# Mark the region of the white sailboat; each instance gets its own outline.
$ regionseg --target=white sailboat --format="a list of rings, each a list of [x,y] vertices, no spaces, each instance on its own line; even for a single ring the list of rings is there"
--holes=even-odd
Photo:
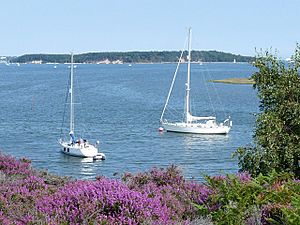
[[[182,51],[171,85],[167,98],[166,102],[164,107],[160,118],[161,128],[159,128],[160,131],[164,130],[168,131],[184,133],[207,134],[227,134],[230,130],[232,126],[232,122],[230,119],[230,117],[222,123],[217,123],[216,116],[193,116],[191,112],[190,105],[190,84],[191,78],[190,80],[191,74],[190,70],[191,64],[191,27],[188,33],[188,54],[187,73],[187,77],[185,93],[185,103],[184,116],[184,120],[179,122],[169,122],[168,120],[164,119],[164,115],[171,95],[180,62],[182,61],[183,51]]]
[[[102,153],[98,152],[98,148],[99,142],[98,140],[95,145],[92,144],[87,141],[89,140],[85,140],[81,138],[78,138],[78,140],[75,140],[75,136],[74,131],[75,131],[74,104],[74,95],[73,91],[74,91],[73,85],[74,81],[73,64],[73,54],[71,54],[70,78],[69,87],[69,92],[68,94],[70,98],[70,129],[69,134],[70,138],[69,141],[64,141],[62,138],[58,141],[61,146],[61,152],[68,155],[79,157],[87,158],[100,159],[104,160],[106,156]]]

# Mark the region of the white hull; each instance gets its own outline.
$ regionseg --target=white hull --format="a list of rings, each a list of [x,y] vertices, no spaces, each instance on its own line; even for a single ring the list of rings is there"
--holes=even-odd
[[[70,142],[60,142],[61,148],[61,152],[65,154],[77,157],[88,158],[101,159],[105,159],[105,155],[102,153],[98,153],[98,149],[94,146],[90,144],[85,143],[77,144],[79,143],[74,144],[70,144]]]
[[[210,126],[206,124],[200,123],[186,123],[182,122],[178,123],[169,123],[164,122],[162,125],[166,131],[176,132],[185,133],[205,134],[227,134],[230,130],[231,127],[230,126],[222,125],[218,125]]]

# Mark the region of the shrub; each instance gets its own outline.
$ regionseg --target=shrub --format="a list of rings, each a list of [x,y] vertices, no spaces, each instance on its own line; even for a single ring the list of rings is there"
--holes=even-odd
[[[207,183],[212,192],[207,201],[205,206],[201,205],[196,205],[199,211],[200,215],[211,215],[213,221],[214,221],[218,224],[297,224],[292,221],[299,221],[299,199],[300,183],[294,180],[290,174],[286,173],[278,173],[274,171],[268,176],[260,175],[256,178],[250,179],[249,174],[228,175],[221,177],[206,177]]]
[[[186,181],[183,176],[179,168],[173,165],[165,169],[152,168],[149,172],[139,173],[135,175],[129,174],[125,174],[122,179],[129,188],[139,191],[146,194],[150,197],[158,196],[163,204],[167,205],[167,207],[171,210],[172,214],[172,218],[177,221],[181,221],[186,220],[190,221],[198,218],[197,212],[195,207],[193,207],[193,203],[198,204],[205,204],[208,197],[211,192],[206,185],[199,184],[193,181]]]
[[[258,72],[253,74],[252,78],[255,82],[254,87],[257,89],[260,100],[260,113],[257,118],[254,139],[257,146],[249,148],[241,148],[237,150],[236,155],[238,155],[239,165],[242,171],[249,171],[254,177],[262,173],[265,175],[269,173],[274,169],[278,172],[288,172],[292,173],[298,178],[300,178],[300,122],[300,78],[299,74],[300,64],[300,46],[297,46],[295,53],[293,57],[294,62],[286,66],[284,62],[279,59],[268,52],[262,53],[257,56],[254,66],[258,68]]]
[[[47,221],[59,223],[64,220],[67,224],[89,224],[99,220],[103,224],[140,224],[147,219],[151,219],[154,223],[161,224],[167,224],[170,219],[170,212],[166,206],[161,203],[158,197],[148,198],[147,195],[130,189],[119,181],[103,178],[97,181],[80,181],[72,182],[63,187],[54,194],[41,199],[38,201],[37,206],[39,211],[47,215]]]
[[[287,173],[278,173],[274,171],[268,176],[260,175],[254,179],[247,173],[241,173],[233,175],[206,177],[206,183],[202,184],[194,181],[185,180],[177,166],[172,166],[165,169],[154,168],[149,171],[134,175],[128,173],[123,176],[122,181],[100,177],[94,181],[77,181],[54,176],[47,173],[31,169],[29,160],[18,161],[11,157],[0,155],[1,174],[0,191],[0,224],[99,224],[210,224],[214,223],[221,224],[299,224],[299,204],[300,182]]]

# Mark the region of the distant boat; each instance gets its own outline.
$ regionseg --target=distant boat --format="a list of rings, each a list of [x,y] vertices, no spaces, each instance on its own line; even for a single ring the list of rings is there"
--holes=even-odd
[[[188,53],[187,76],[187,80],[185,86],[186,88],[184,116],[185,115],[184,121],[172,122],[167,121],[169,120],[164,119],[164,115],[167,107],[176,77],[181,60],[182,62],[183,50],[180,57],[178,63],[173,79],[167,98],[160,120],[161,126],[163,126],[159,128],[159,131],[165,130],[168,131],[184,133],[209,134],[226,134],[230,131],[232,124],[230,118],[227,119],[222,123],[217,124],[216,117],[212,116],[193,116],[191,112],[190,105],[190,76],[191,54],[191,27],[188,33]]]
[[[71,70],[70,73],[69,90],[67,94],[70,99],[70,122],[69,141],[64,141],[62,138],[58,141],[61,146],[61,152],[68,155],[79,157],[87,158],[100,159],[104,160],[106,156],[102,153],[98,152],[98,148],[99,142],[97,141],[96,145],[89,144],[88,140],[87,140],[80,138],[79,137],[76,141],[75,138],[75,131],[74,126],[75,122],[74,115],[74,100],[73,96],[74,92],[73,84],[74,80],[73,67],[73,54],[71,54],[71,67],[70,65]]]
[[[236,59],[235,60],[234,58],[233,63],[236,63]]]
[[[131,64],[127,65],[130,67],[133,65]]]

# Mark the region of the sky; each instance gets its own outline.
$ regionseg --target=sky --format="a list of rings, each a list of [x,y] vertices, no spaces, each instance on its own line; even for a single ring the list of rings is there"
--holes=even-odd
[[[300,39],[300,0],[122,0],[0,0],[0,19],[1,23],[0,44],[0,56],[17,56],[33,53],[78,53],[112,51],[142,51],[181,50],[184,44],[188,28],[192,26],[192,49],[197,50],[215,50],[237,54],[254,56],[261,49],[270,49],[277,50],[279,56],[283,58],[290,57]]]

